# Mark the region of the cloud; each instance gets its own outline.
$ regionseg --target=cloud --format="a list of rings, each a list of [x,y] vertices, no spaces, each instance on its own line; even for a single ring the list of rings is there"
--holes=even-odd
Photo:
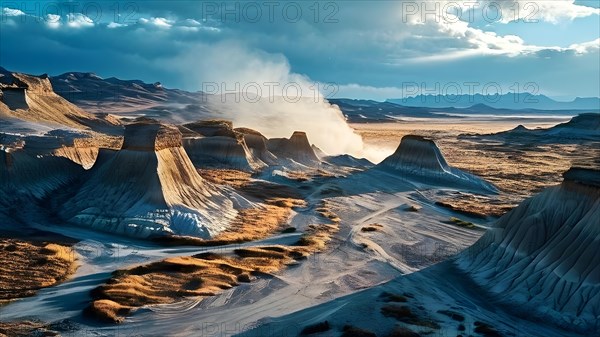
[[[477,0],[478,7],[483,10],[489,11],[491,17],[495,17],[495,11],[499,7],[502,17],[498,22],[507,23],[520,20],[528,22],[544,21],[556,24],[565,21],[571,21],[575,19],[600,14],[600,9],[577,4],[575,0],[505,0],[501,1],[493,0]]]
[[[6,16],[11,17],[24,15],[26,14],[22,11],[18,9],[4,8],[3,9],[3,15]]]
[[[78,28],[93,27],[94,23],[92,19],[91,19],[85,15],[80,13],[70,13],[68,14],[67,15],[67,26],[71,28]]]
[[[173,21],[160,17],[153,17],[149,19],[144,18],[140,18],[138,22],[142,24],[144,24],[154,26],[159,28],[166,29],[171,28],[173,24]]]
[[[460,21],[449,22],[431,17],[424,23],[403,20],[402,1],[336,2],[332,10],[320,12],[316,20],[309,6],[314,3],[301,3],[303,15],[299,21],[290,24],[281,13],[281,6],[275,9],[275,19],[270,21],[266,11],[259,22],[221,20],[221,15],[207,16],[196,2],[140,2],[135,15],[114,23],[93,16],[94,26],[78,29],[68,26],[66,14],[55,20],[31,20],[7,18],[0,32],[4,48],[0,49],[3,65],[51,73],[89,69],[103,75],[163,82],[167,86],[199,91],[201,79],[182,75],[176,64],[164,62],[181,56],[186,50],[196,50],[189,57],[199,60],[211,52],[210,47],[228,40],[230,45],[240,45],[255,57],[248,59],[234,55],[236,49],[220,49],[221,55],[211,55],[212,64],[197,62],[196,67],[213,68],[195,72],[212,81],[232,77],[227,63],[249,63],[262,71],[251,72],[242,67],[236,75],[245,81],[253,75],[260,80],[284,73],[305,75],[309,83],[335,82],[342,84],[340,90],[358,97],[381,98],[385,92],[395,96],[394,89],[409,81],[426,82],[459,80],[520,82],[537,81],[543,84],[541,89],[580,95],[597,95],[598,83],[596,70],[598,62],[597,42],[583,42],[579,29],[592,25],[599,16],[594,14],[572,25],[570,17],[586,15],[592,7],[580,9],[571,1],[563,2],[565,16],[557,12],[545,16],[561,21],[561,40],[554,45],[551,37],[542,39],[546,45],[532,44],[531,24],[475,23]],[[572,62],[573,74],[567,74],[568,80],[538,80],[556,72]],[[43,64],[27,54],[54,60]],[[112,13],[108,5],[102,3],[104,13]],[[337,23],[326,23],[325,19],[332,15]],[[558,7],[542,9],[548,13]],[[45,24],[60,29],[48,30]],[[80,1],[79,7],[92,2]],[[22,44],[23,37],[30,43]],[[591,35],[590,40],[599,37]]]
[[[109,22],[111,23],[107,24],[107,28],[112,29],[121,27],[125,27],[129,25],[124,24],[122,24],[115,22]]]
[[[572,50],[576,52],[578,54],[584,54],[600,50],[600,38],[596,39],[596,40],[573,45],[569,46],[568,50]]]
[[[47,26],[52,29],[56,29],[60,27],[61,25],[61,19],[60,15],[52,14],[47,14],[46,17],[45,21]]]

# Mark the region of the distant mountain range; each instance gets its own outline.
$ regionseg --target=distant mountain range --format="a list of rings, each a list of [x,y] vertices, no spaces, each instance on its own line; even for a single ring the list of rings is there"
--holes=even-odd
[[[421,95],[399,99],[390,99],[386,101],[410,107],[449,108],[447,107],[462,108],[471,107],[475,105],[481,104],[498,109],[526,109],[549,110],[600,110],[600,98],[596,97],[577,98],[572,101],[566,102],[562,102],[554,100],[544,95],[534,95],[527,93],[509,93],[502,95],[483,95],[479,94],[471,95]]]
[[[93,114],[110,112],[125,116],[134,116],[144,115],[150,117],[179,122],[198,119],[204,116],[214,115],[220,100],[214,100],[207,94],[163,87],[160,83],[148,83],[138,80],[123,80],[115,78],[102,78],[93,73],[69,72],[56,76],[43,75],[56,93],[85,111]],[[600,98],[579,98],[569,102],[558,102],[542,95],[533,96],[528,94],[507,94],[502,96],[466,95],[455,96],[451,95],[425,95],[404,99],[391,99],[384,102],[369,100],[343,99],[329,99],[330,103],[337,105],[349,122],[371,122],[396,121],[400,118],[436,118],[453,116],[457,118],[485,114],[499,116],[534,115],[559,115],[572,116],[586,112],[600,112]],[[12,78],[11,72],[0,67],[0,75],[7,79]]]
[[[402,118],[440,118],[449,117],[460,118],[481,115],[493,115],[499,117],[523,116],[527,115],[532,116],[573,116],[587,112],[598,112],[598,109],[563,109],[559,110],[537,109],[518,109],[496,108],[483,104],[477,104],[463,108],[459,107],[423,107],[407,106],[395,103],[391,101],[381,102],[369,100],[337,99],[330,99],[329,102],[338,106],[345,116],[348,121],[356,123],[367,122],[377,122],[396,121]]]

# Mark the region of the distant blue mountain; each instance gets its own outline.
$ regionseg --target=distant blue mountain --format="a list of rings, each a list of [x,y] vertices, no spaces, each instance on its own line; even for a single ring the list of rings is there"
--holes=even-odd
[[[600,110],[600,98],[596,97],[577,98],[569,102],[562,102],[554,100],[544,95],[533,95],[526,93],[515,94],[514,92],[502,95],[483,95],[479,94],[471,95],[420,95],[413,97],[398,99],[390,99],[386,101],[408,107],[449,108],[447,107],[462,108],[466,108],[481,104],[498,109],[511,109],[515,110],[522,109],[551,110],[589,110],[596,111]]]

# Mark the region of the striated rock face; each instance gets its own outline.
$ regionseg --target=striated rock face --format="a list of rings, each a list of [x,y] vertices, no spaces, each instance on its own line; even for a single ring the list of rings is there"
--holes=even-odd
[[[211,136],[213,137],[193,138],[184,139],[184,147],[196,167],[233,168],[246,171],[253,171],[266,167],[266,164],[254,157],[246,145],[244,139],[233,138],[224,136]]]
[[[13,118],[30,122],[69,127],[80,129],[109,128],[116,126],[114,122],[98,118],[82,110],[55,93],[49,79],[46,75],[34,76],[18,73],[12,73],[5,71],[0,71],[0,89],[2,93],[0,104],[0,117]]]
[[[267,138],[257,131],[251,129],[245,128],[237,128],[234,130],[242,135],[247,146],[253,156],[268,165],[277,165],[277,157],[267,149]]]
[[[279,160],[293,160],[294,162],[309,166],[318,165],[320,161],[309,142],[305,132],[295,131],[289,139],[281,138],[268,139],[267,144],[268,150],[274,154]]]
[[[70,183],[83,173],[83,168],[67,159],[53,156],[34,156],[22,149],[10,151],[4,150],[0,150],[0,192],[2,195],[1,201],[5,201],[22,198],[42,199],[52,192]]]
[[[493,185],[474,175],[464,172],[449,165],[446,161],[443,155],[433,140],[420,136],[408,135],[403,137],[399,146],[393,154],[376,166],[376,168],[385,170],[389,172],[402,174],[412,178],[422,180],[426,183],[437,183],[455,185],[472,189],[483,190],[489,192],[497,192],[497,190]]]
[[[183,145],[195,166],[200,167],[225,168],[230,168],[248,171],[252,171],[261,169],[268,166],[254,155],[247,145],[243,134],[234,130],[232,122],[221,120],[208,120],[206,121],[200,121],[184,125],[186,136],[183,141]]]
[[[476,282],[498,296],[499,300],[509,304],[515,310],[521,310],[542,319],[547,319],[571,329],[575,328],[583,332],[598,331],[597,321],[600,314],[600,196],[600,171],[585,169],[571,169],[565,175],[565,180],[561,185],[550,188],[526,201],[505,215],[474,245],[461,254],[457,260],[459,267],[471,274]]]
[[[217,136],[221,136],[225,137],[236,138],[237,136],[236,132],[234,132],[233,125],[232,121],[220,120],[206,120],[204,121],[199,121],[191,123],[186,124],[183,126],[202,136],[208,137]]]
[[[199,176],[192,163],[181,145],[181,135],[175,127],[164,125],[154,121],[146,120],[126,126],[124,144],[120,151],[101,150],[93,167],[89,170],[87,179],[76,195],[65,204],[60,215],[69,222],[100,230],[143,238],[171,234],[187,235],[208,238],[225,229],[236,214],[232,201],[226,197],[225,192],[205,181]]]
[[[440,172],[445,172],[449,170],[449,166],[443,156],[441,152],[433,140],[420,136],[408,135],[403,137],[399,146],[393,154],[380,163],[380,165],[395,169],[419,172],[423,170],[428,170]]]
[[[182,147],[182,137],[180,132],[176,127],[159,123],[152,120],[144,120],[126,126],[122,150],[143,151],[158,151],[164,149]]]

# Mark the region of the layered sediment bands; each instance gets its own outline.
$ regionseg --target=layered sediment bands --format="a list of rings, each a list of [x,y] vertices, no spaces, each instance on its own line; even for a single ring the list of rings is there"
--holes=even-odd
[[[298,163],[308,166],[318,165],[320,161],[311,146],[305,132],[295,131],[289,139],[285,138],[278,138],[268,139],[267,144],[267,149],[279,159],[290,159]]]
[[[65,126],[80,129],[114,127],[115,123],[107,120],[98,118],[82,110],[55,93],[48,77],[44,75],[39,77],[16,73],[2,72],[0,79],[0,89],[3,93],[2,98],[2,105],[0,105],[0,112],[7,117],[14,118],[31,122]]]
[[[450,166],[446,161],[443,155],[433,140],[420,136],[408,135],[403,137],[399,146],[393,154],[376,166],[376,168],[385,170],[389,172],[407,175],[413,178],[420,179],[427,183],[433,183],[458,185],[467,188],[481,190],[488,192],[497,192],[497,190],[493,185],[474,175],[465,172]]]
[[[42,199],[52,192],[70,183],[83,173],[83,168],[77,164],[65,158],[50,156],[34,156],[21,149],[12,151],[0,150],[0,191],[3,195],[2,201],[8,203],[12,200],[23,197],[28,198]]]
[[[500,300],[531,315],[550,320],[567,328],[598,333],[600,328],[597,322],[600,315],[600,205],[600,171],[585,169],[571,169],[565,175],[565,180],[561,185],[547,189],[543,192],[527,200],[498,220],[495,226],[475,244],[459,256],[457,263],[461,268],[471,274],[476,282],[498,296]]]
[[[267,138],[263,136],[260,132],[251,129],[245,128],[236,128],[235,131],[243,135],[244,140],[248,148],[254,157],[260,160],[268,165],[275,165],[277,162],[277,157],[267,149]]]
[[[190,158],[196,167],[231,168],[247,171],[253,171],[266,167],[266,164],[254,157],[246,145],[243,138],[239,139],[223,136],[211,136],[213,137],[193,138],[188,138],[183,140],[184,147]]]
[[[449,170],[449,166],[438,147],[433,140],[420,136],[408,135],[403,137],[399,146],[395,152],[383,161],[380,165],[392,168],[404,170],[411,170],[417,172],[424,170],[428,170],[440,172],[445,172]]]
[[[204,121],[199,121],[191,123],[185,124],[184,127],[200,135],[207,137],[219,136],[235,138],[237,137],[237,135],[233,128],[233,124],[231,121],[221,120],[206,120]]]
[[[140,237],[147,237],[174,234],[208,238],[225,229],[236,214],[232,201],[225,196],[224,192],[201,178],[181,145],[181,135],[177,128],[150,121],[143,121],[127,126],[122,149],[118,151],[100,150],[95,164],[89,171],[87,179],[76,195],[67,202],[62,209],[61,216],[70,222],[100,230]]]

